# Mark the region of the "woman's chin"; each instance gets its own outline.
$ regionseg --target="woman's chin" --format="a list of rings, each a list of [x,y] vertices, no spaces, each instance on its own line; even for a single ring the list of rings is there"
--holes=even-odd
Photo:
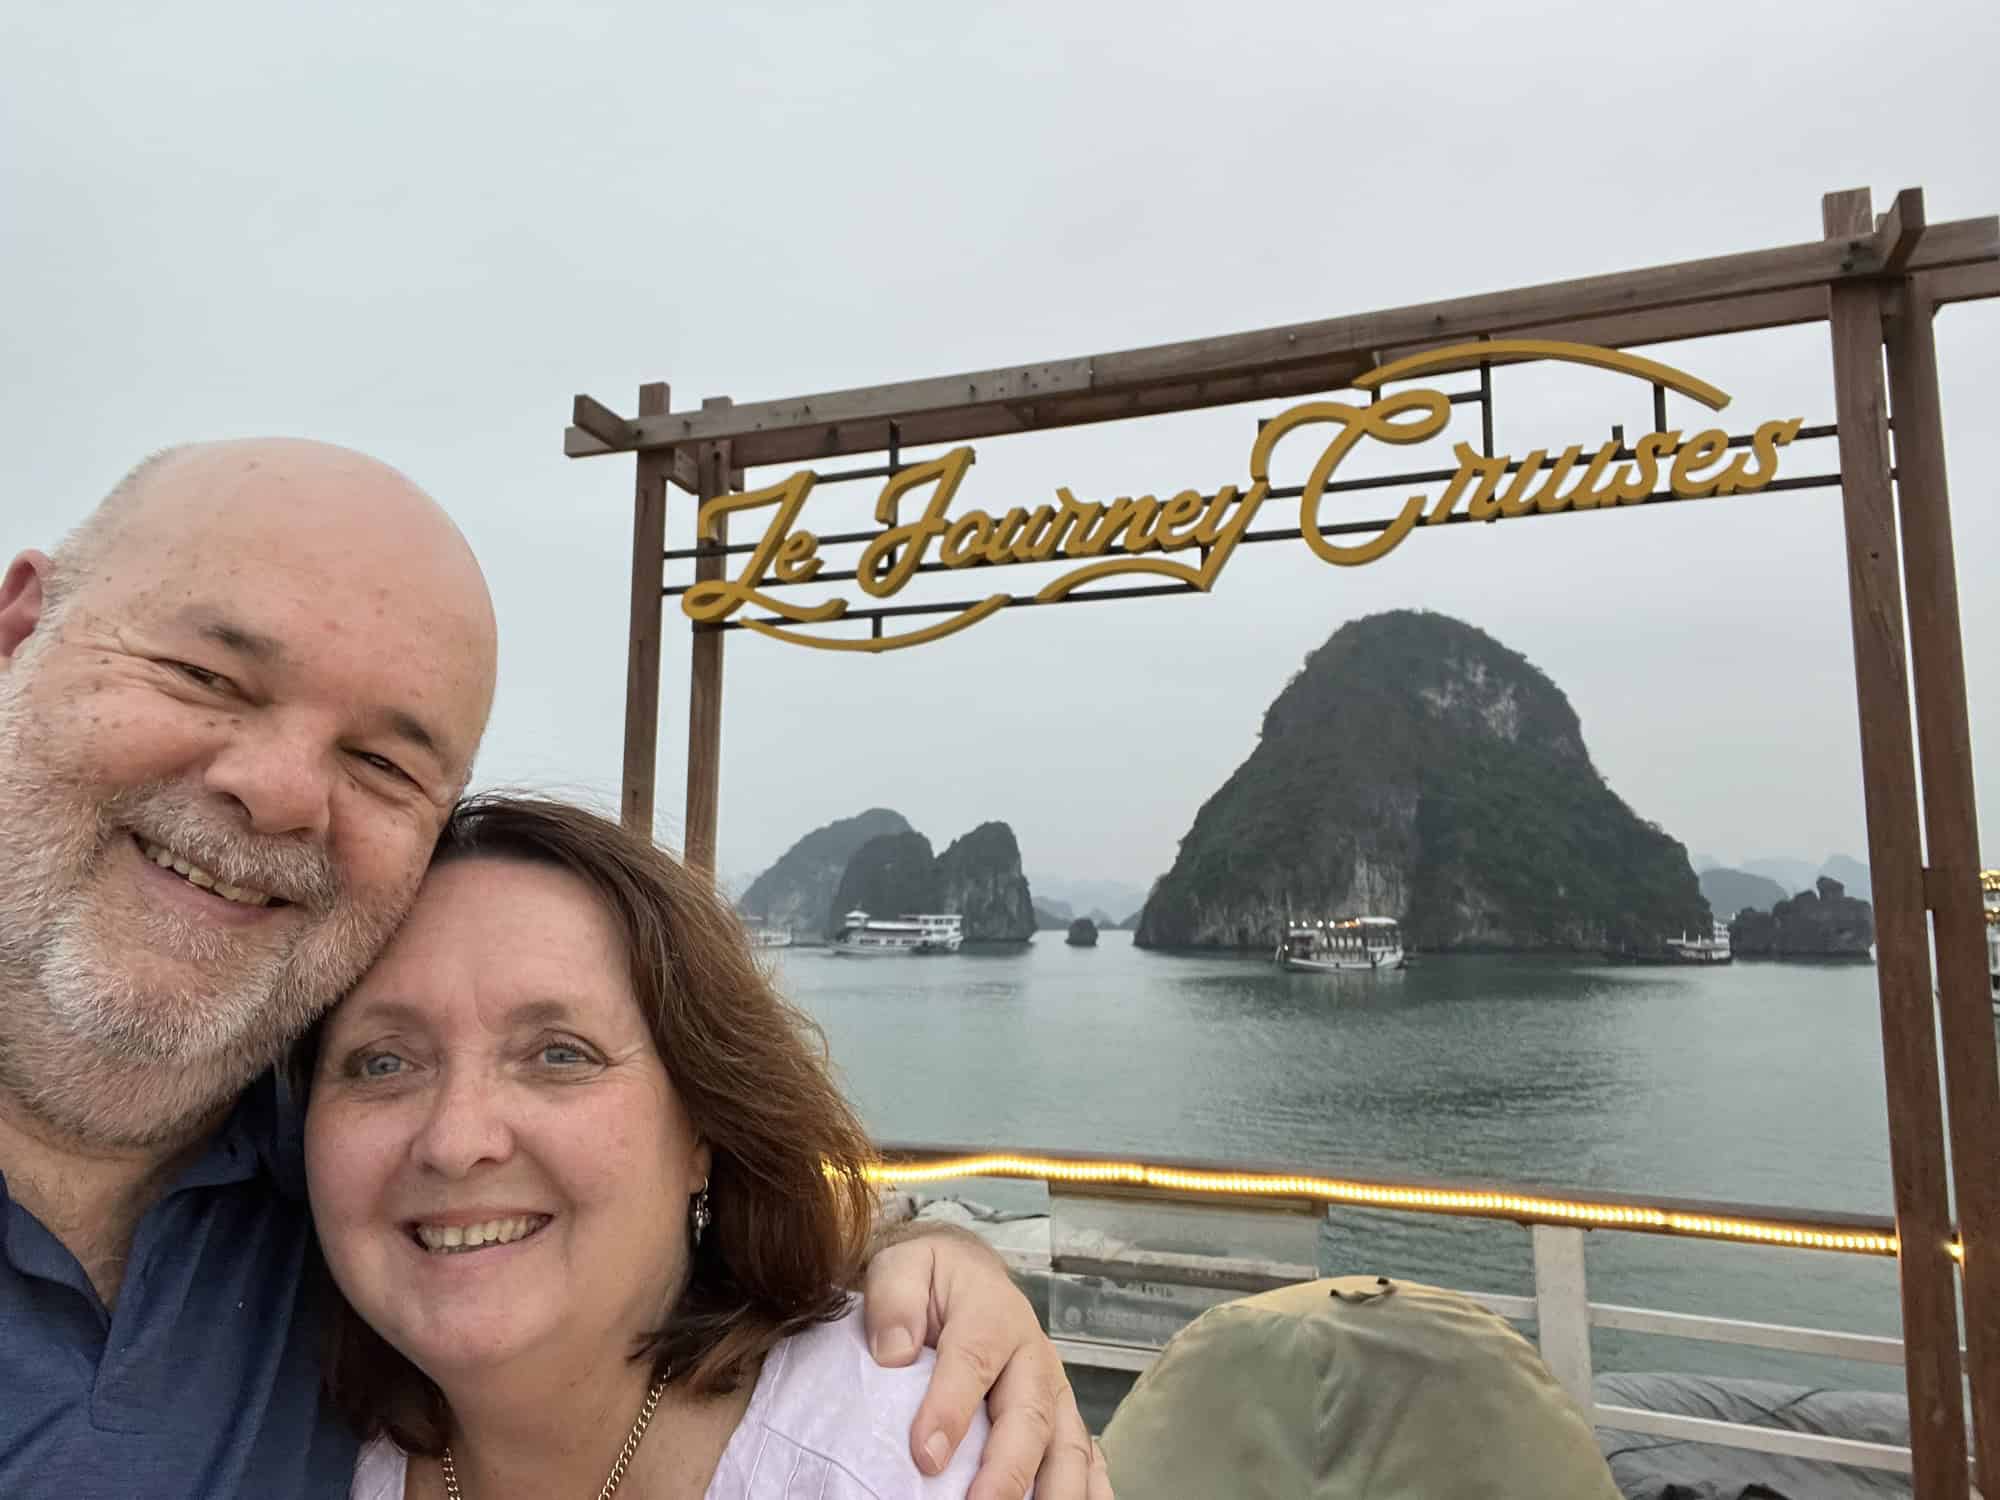
[[[533,1355],[545,1342],[530,1336],[529,1330],[475,1326],[462,1329],[428,1326],[417,1334],[407,1334],[391,1341],[406,1358],[439,1386],[449,1389],[469,1379],[488,1377]]]
[[[380,1295],[355,1297],[358,1287],[349,1286],[350,1299],[366,1321],[383,1331],[389,1342],[434,1380],[466,1372],[487,1371],[529,1354],[559,1332],[560,1309],[555,1307],[550,1267],[529,1265],[547,1247],[539,1233],[514,1243],[468,1250],[428,1250],[399,1230],[387,1255],[374,1259],[361,1279]]]

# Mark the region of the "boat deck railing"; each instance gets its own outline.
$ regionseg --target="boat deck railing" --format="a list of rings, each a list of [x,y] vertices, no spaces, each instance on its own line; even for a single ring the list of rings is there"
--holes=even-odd
[[[1050,1253],[1001,1252],[1017,1273],[1048,1276],[1053,1287],[1092,1277],[1102,1284],[1185,1290],[1189,1319],[1208,1301],[1270,1289],[1316,1276],[1306,1239],[1331,1210],[1347,1208],[1516,1222],[1531,1234],[1533,1295],[1465,1289],[1462,1293],[1504,1319],[1533,1327],[1541,1356],[1555,1378],[1598,1427],[1899,1473],[1912,1472],[1910,1448],[1603,1403],[1593,1393],[1592,1331],[1602,1329],[1897,1366],[1905,1361],[1900,1338],[1592,1302],[1584,1257],[1588,1232],[1637,1233],[1890,1259],[1899,1253],[1894,1221],[1886,1217],[1713,1201],[1435,1181],[1362,1179],[1282,1165],[1135,1158],[1096,1154],[899,1143],[882,1146],[881,1183],[906,1188],[968,1179],[1001,1178],[1044,1183],[1052,1196]],[[1082,1336],[1059,1322],[1052,1303],[1050,1332],[1067,1364],[1139,1373],[1155,1360],[1165,1337]],[[1215,1255],[1189,1255],[1184,1247],[1203,1222],[1188,1215],[1201,1213],[1217,1226]],[[1172,1215],[1170,1250],[1147,1249],[1147,1219]],[[1245,1252],[1266,1222],[1289,1252]]]

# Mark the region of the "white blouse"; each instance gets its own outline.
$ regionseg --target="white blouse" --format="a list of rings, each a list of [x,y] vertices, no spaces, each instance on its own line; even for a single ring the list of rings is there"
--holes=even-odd
[[[778,1344],[766,1358],[748,1407],[720,1459],[705,1500],[961,1500],[971,1484],[989,1427],[983,1406],[944,1474],[934,1478],[923,1476],[909,1455],[910,1428],[934,1368],[935,1354],[925,1348],[916,1363],[898,1370],[877,1366],[867,1349],[858,1297],[839,1321],[815,1327]],[[362,1450],[351,1490],[351,1500],[404,1500],[407,1457],[387,1439],[378,1439]]]

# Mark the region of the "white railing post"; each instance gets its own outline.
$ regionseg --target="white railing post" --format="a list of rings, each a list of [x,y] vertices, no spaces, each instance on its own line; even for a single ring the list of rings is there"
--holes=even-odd
[[[1537,1224],[1531,1230],[1535,1278],[1536,1317],[1540,1354],[1558,1383],[1571,1395],[1586,1416],[1594,1411],[1593,1376],[1590,1340],[1591,1324],[1584,1259],[1584,1231],[1577,1228]]]

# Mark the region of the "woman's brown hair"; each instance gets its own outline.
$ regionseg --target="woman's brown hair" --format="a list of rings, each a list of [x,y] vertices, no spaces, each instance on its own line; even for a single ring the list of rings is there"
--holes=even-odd
[[[707,882],[650,842],[602,816],[553,799],[488,792],[461,800],[441,832],[431,867],[470,858],[523,861],[565,870],[589,886],[611,918],[625,950],[633,995],[697,1135],[711,1146],[710,1227],[690,1256],[687,1282],[666,1323],[631,1352],[673,1383],[703,1395],[735,1390],[780,1338],[840,1315],[862,1259],[876,1199],[863,1174],[873,1155],[864,1130],[828,1074],[824,1038],[815,1024],[776,992],[757,962],[740,922]],[[407,1452],[436,1455],[447,1441],[447,1405],[435,1384],[369,1327],[337,1293],[325,1368],[329,1395],[364,1438],[384,1432]],[[311,1043],[294,1064],[294,1076],[310,1086]],[[661,1226],[662,1234],[689,1234],[684,1220]]]

